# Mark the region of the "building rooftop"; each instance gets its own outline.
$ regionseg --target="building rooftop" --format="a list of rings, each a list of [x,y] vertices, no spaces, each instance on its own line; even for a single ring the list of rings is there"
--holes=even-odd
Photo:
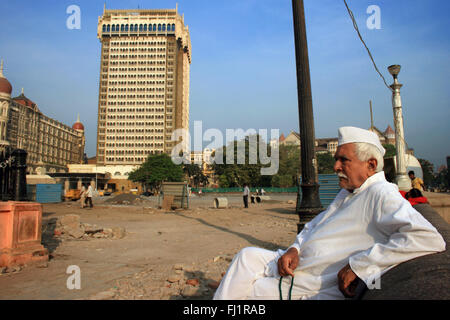
[[[0,93],[5,93],[9,95],[11,94],[12,90],[12,86],[10,83],[3,74],[3,60],[1,60],[0,73]]]

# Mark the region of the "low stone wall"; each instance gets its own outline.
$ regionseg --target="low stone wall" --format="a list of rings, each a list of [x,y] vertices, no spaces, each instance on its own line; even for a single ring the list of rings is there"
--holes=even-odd
[[[448,245],[450,237],[450,227],[438,213],[428,204],[419,204],[414,206],[439,232],[445,240],[447,250],[440,253],[431,254],[407,261],[397,266],[383,275],[380,280],[381,289],[366,290],[361,297],[364,300],[449,300],[450,298],[450,266],[450,254],[448,249]]]
[[[433,208],[446,222],[450,224],[450,194],[446,193],[424,192],[424,196],[427,197],[428,200],[430,204]]]

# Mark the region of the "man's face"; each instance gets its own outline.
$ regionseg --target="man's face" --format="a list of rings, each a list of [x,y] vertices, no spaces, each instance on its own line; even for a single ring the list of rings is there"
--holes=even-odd
[[[414,174],[409,174],[410,179],[413,180],[414,180],[415,176]]]
[[[376,164],[376,160],[363,161],[359,160],[355,153],[355,146],[353,143],[350,143],[339,146],[334,156],[335,160],[334,171],[338,174],[340,187],[346,189],[351,192],[355,189],[360,187],[369,177],[375,173]],[[373,163],[373,162],[375,162],[375,169]]]

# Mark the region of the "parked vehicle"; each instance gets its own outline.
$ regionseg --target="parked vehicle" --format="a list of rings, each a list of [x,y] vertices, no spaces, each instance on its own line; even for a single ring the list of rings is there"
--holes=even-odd
[[[65,200],[68,201],[75,201],[80,199],[81,198],[80,193],[81,195],[81,190],[77,189],[71,189],[67,191],[65,195]]]

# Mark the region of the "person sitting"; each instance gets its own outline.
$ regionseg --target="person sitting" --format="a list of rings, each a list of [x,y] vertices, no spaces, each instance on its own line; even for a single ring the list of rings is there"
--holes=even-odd
[[[275,299],[291,297],[293,299],[341,299],[354,297],[356,286],[360,279],[369,287],[386,272],[401,263],[421,256],[445,250],[445,241],[435,228],[401,196],[397,186],[386,181],[383,169],[383,158],[385,151],[377,135],[370,131],[353,127],[343,127],[338,130],[339,135],[334,168],[339,178],[339,184],[342,189],[328,208],[306,224],[292,245],[286,250],[271,251],[266,249],[250,247],[242,249],[233,259],[213,298],[218,299]]]
[[[407,192],[401,192],[405,199],[409,201],[411,204],[412,205],[423,203],[429,204],[428,199],[425,197],[423,195],[420,190],[414,188]]]
[[[424,183],[422,179],[418,177],[415,177],[415,172],[411,170],[411,171],[408,172],[409,177],[411,180],[411,184],[413,189],[417,189],[420,191],[424,191],[424,187],[425,187]]]

